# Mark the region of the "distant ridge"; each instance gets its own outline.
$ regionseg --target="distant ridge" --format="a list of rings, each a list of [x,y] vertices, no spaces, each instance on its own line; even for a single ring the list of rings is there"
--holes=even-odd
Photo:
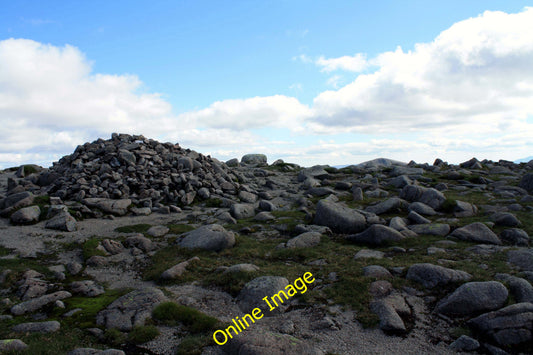
[[[515,164],[524,163],[526,163],[532,160],[533,160],[533,156],[529,156],[529,157],[519,159],[514,161]]]
[[[407,163],[385,158],[378,158],[364,162],[357,164],[343,165],[339,165],[333,166],[338,169],[353,165],[363,168],[376,167],[387,167],[396,165],[400,166],[404,166],[408,164]]]

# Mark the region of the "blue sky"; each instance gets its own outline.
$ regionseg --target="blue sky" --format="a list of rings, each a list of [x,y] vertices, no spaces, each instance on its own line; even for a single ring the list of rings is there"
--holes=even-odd
[[[0,24],[0,122],[5,128],[0,136],[5,143],[0,149],[0,168],[34,161],[46,165],[88,140],[109,136],[110,132],[140,133],[155,139],[173,141],[224,160],[250,152],[265,152],[271,161],[279,158],[304,165],[321,164],[350,164],[382,156],[403,160],[432,161],[438,157],[455,163],[471,157],[514,160],[532,154],[532,125],[533,71],[527,63],[532,61],[532,35],[519,26],[533,16],[522,1],[486,1],[437,2],[407,1],[253,1],[94,1],[86,2],[48,1],[1,1]]]

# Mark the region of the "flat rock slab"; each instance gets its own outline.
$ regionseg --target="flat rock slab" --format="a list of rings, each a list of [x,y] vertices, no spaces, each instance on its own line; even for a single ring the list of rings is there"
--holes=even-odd
[[[392,228],[377,224],[372,225],[363,232],[354,235],[350,235],[346,236],[346,240],[353,242],[379,246],[387,243],[392,242],[399,241],[405,239],[404,235]]]
[[[156,288],[146,288],[133,291],[121,297],[110,304],[105,310],[101,311],[97,314],[96,321],[97,325],[104,326],[108,329],[115,328],[121,331],[130,331],[136,326],[140,326],[144,325],[145,320],[151,317],[152,309],[160,303],[167,300],[162,291]]]
[[[442,314],[453,316],[466,316],[478,314],[484,312],[496,310],[504,306],[508,297],[508,290],[502,283],[495,281],[490,281],[486,282],[471,282],[463,284],[452,293],[439,302],[435,310]]]
[[[14,315],[20,315],[38,310],[46,305],[53,303],[56,301],[68,298],[72,296],[71,292],[63,291],[59,291],[54,293],[49,294],[20,303],[12,307],[10,311]]]
[[[469,321],[467,324],[483,335],[492,339],[500,345],[505,346],[509,346],[521,344],[531,344],[533,341],[533,303],[519,303],[511,305],[496,311],[484,314]]]
[[[471,279],[471,275],[463,271],[451,269],[440,266],[427,263],[422,263],[420,264],[415,264],[409,267],[406,277],[407,279],[415,281],[427,288],[433,288],[437,286],[442,286],[450,283],[457,282],[467,281]]]
[[[101,198],[87,198],[81,201],[89,207],[95,207],[107,213],[121,216],[126,214],[128,212],[128,208],[132,202],[130,199],[122,199],[116,200]]]
[[[462,240],[475,242],[479,243],[483,243],[501,245],[502,243],[496,234],[488,227],[484,223],[476,222],[457,229],[453,231],[450,235],[457,238]]]
[[[450,227],[448,224],[434,223],[428,224],[422,224],[412,225],[408,226],[408,229],[420,235],[432,235],[444,237],[450,232]]]
[[[318,202],[314,220],[314,224],[328,227],[333,231],[337,233],[356,233],[362,231],[366,226],[366,218],[360,213],[355,210],[348,208],[337,203],[326,200],[321,200]]]
[[[45,322],[37,322],[23,323],[13,326],[12,329],[13,332],[24,333],[49,333],[57,331],[61,328],[60,323],[56,321],[49,321]]]

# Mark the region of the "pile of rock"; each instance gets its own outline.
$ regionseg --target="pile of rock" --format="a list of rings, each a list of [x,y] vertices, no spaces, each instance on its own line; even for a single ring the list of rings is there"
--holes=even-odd
[[[78,146],[73,153],[62,158],[47,171],[34,178],[36,185],[46,188],[46,192],[63,200],[88,201],[88,202],[115,211],[114,207],[101,202],[101,199],[129,199],[146,207],[159,203],[167,205],[189,205],[198,197],[206,199],[215,194],[222,196],[226,194],[233,195],[238,191],[237,179],[224,163],[191,150],[182,148],[177,144],[160,142],[140,136],[134,136],[123,134],[113,134],[110,140],[99,139],[93,142]]]

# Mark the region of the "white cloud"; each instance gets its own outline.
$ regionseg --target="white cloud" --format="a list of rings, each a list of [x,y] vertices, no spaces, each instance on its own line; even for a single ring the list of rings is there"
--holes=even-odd
[[[181,120],[196,122],[201,125],[206,127],[222,129],[243,130],[267,127],[284,127],[299,131],[302,122],[305,118],[309,117],[311,112],[309,108],[301,103],[295,98],[279,95],[266,97],[257,97],[246,99],[241,99],[227,100],[216,102],[204,109],[190,112],[180,115]]]
[[[327,59],[322,56],[318,58],[315,62],[318,66],[322,67],[322,71],[326,72],[330,72],[338,70],[341,70],[353,72],[360,72],[368,67],[368,63],[364,54],[359,53],[352,56],[344,56],[336,58],[331,58]]]
[[[494,133],[526,121],[527,114],[533,114],[533,25],[533,8],[529,8],[518,14],[508,14],[501,12],[486,12],[478,17],[459,22],[441,33],[433,42],[416,44],[414,50],[406,52],[399,48],[392,52],[383,53],[369,61],[378,68],[373,73],[360,75],[351,83],[338,90],[323,92],[314,99],[314,116],[310,125],[315,131],[332,133],[349,131],[371,133],[418,131],[438,131],[461,132],[471,129],[478,133]]]

